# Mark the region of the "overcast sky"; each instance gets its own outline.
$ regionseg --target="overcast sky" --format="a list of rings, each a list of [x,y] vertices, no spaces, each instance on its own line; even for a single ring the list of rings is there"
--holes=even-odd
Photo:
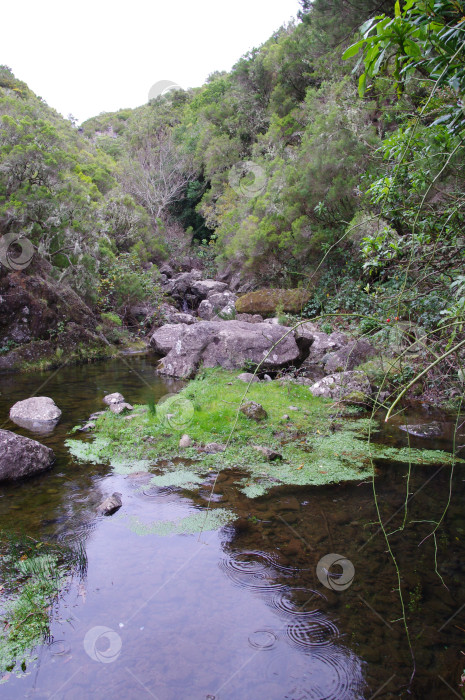
[[[137,106],[146,102],[151,86],[161,80],[170,80],[184,87],[196,87],[204,83],[208,75],[216,70],[228,70],[246,51],[263,43],[277,28],[297,15],[299,0],[233,0],[227,3],[216,0],[178,0],[174,2],[127,0],[123,3],[105,0],[82,0],[74,4],[60,0],[24,0],[20,3],[4,2],[1,13],[3,29],[0,47],[0,62],[11,67],[16,77],[26,82],[32,90],[65,116],[72,113],[80,122],[101,112]]]

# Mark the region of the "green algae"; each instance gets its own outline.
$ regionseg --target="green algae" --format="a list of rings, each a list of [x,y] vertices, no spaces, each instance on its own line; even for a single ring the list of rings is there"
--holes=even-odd
[[[189,489],[202,482],[206,474],[231,469],[243,471],[236,483],[242,492],[252,498],[264,494],[278,484],[320,486],[344,482],[365,480],[373,475],[374,462],[385,460],[421,465],[436,464],[450,465],[455,461],[451,454],[441,451],[391,447],[373,442],[372,437],[377,431],[377,423],[371,418],[355,418],[350,407],[334,415],[334,404],[327,400],[313,397],[306,386],[289,383],[271,382],[252,383],[250,387],[236,379],[236,373],[210,369],[186,386],[180,393],[183,403],[190,402],[193,408],[189,424],[178,425],[175,419],[170,426],[148,412],[136,414],[131,422],[109,412],[97,420],[95,441],[68,440],[67,445],[74,456],[85,461],[109,462],[118,473],[124,474],[154,468],[163,470],[162,474],[153,477],[151,483],[157,486],[175,486]],[[269,417],[259,423],[245,417],[238,409],[247,392],[246,399],[262,403]],[[255,449],[257,445],[271,448],[282,455],[282,459],[271,462]],[[214,454],[205,453],[201,446],[211,442],[223,443],[224,451]],[[189,448],[179,448],[179,437],[186,431],[195,443]]]
[[[157,520],[146,523],[142,522],[135,516],[126,519],[125,523],[130,530],[141,536],[153,535],[162,536],[166,536],[183,534],[186,535],[209,531],[214,531],[219,529],[236,518],[236,515],[230,510],[221,508],[217,508],[212,510],[199,511],[183,518],[176,520]]]

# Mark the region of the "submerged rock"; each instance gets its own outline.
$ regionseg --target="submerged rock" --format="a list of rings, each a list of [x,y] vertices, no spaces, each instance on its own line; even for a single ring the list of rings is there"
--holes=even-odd
[[[119,509],[122,505],[121,493],[115,491],[112,495],[107,498],[99,505],[97,509],[99,513],[106,516],[111,515]]]
[[[261,404],[254,401],[248,401],[240,407],[241,412],[248,418],[252,419],[256,421],[260,421],[267,418],[268,414]]]
[[[402,430],[413,436],[428,439],[434,439],[442,436],[444,432],[443,426],[437,421],[432,422],[413,425],[414,424],[401,425],[399,430]]]
[[[44,433],[52,430],[58,422],[62,414],[61,410],[57,407],[53,399],[46,397],[33,397],[28,399],[15,403],[10,410],[10,418],[15,424],[28,429],[32,431]]]
[[[55,456],[52,450],[36,441],[6,430],[0,430],[0,481],[14,480],[31,476],[46,470],[51,467],[55,459]]]

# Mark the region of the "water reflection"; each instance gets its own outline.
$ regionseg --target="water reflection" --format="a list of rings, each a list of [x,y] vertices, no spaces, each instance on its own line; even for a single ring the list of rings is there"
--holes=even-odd
[[[120,391],[131,403],[146,402],[176,389],[157,378],[151,358],[130,358],[129,363],[118,361],[63,370],[48,382],[47,391],[64,413],[54,433],[40,439],[57,453],[57,466],[49,473],[0,489],[0,525],[22,529],[37,536],[87,542],[88,570],[86,582],[75,582],[55,611],[52,628],[53,644],[37,650],[39,660],[31,675],[21,679],[10,678],[2,694],[12,700],[25,697],[66,699],[155,697],[164,700],[187,698],[279,700],[367,699],[382,688],[379,698],[450,698],[452,693],[440,677],[456,689],[461,671],[464,621],[463,596],[465,517],[461,509],[465,483],[459,467],[454,478],[452,506],[437,538],[437,567],[447,584],[447,590],[436,573],[433,537],[418,546],[441,515],[449,492],[449,470],[418,466],[412,470],[409,491],[416,496],[410,500],[406,526],[402,531],[406,483],[406,466],[383,464],[378,479],[381,515],[393,533],[390,542],[398,557],[408,618],[417,661],[417,676],[408,690],[412,664],[400,614],[396,574],[377,524],[370,483],[319,489],[278,489],[267,497],[251,501],[236,490],[237,471],[220,473],[213,505],[231,508],[237,516],[229,527],[196,535],[141,536],[127,528],[127,518],[149,521],[186,517],[206,507],[207,484],[188,492],[168,486],[153,487],[148,471],[120,476],[104,465],[76,464],[62,445],[70,429],[100,407],[104,392]],[[348,589],[338,593],[322,587],[315,573],[320,557],[335,551],[349,558],[355,566],[355,579]],[[96,627],[106,627],[121,639],[121,651],[112,663],[97,662],[84,647],[85,636]],[[47,376],[1,378],[0,418],[6,420],[11,404],[30,395]],[[114,490],[123,493],[122,512],[108,519],[96,516],[96,505]],[[405,445],[409,437],[395,426],[388,426],[385,439]]]

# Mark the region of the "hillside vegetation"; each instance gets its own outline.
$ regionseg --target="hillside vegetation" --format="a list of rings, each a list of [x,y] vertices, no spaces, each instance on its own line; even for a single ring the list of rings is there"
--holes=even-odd
[[[39,256],[49,262],[51,277],[74,288],[95,314],[116,313],[127,327],[136,325],[130,309],[141,300],[159,304],[158,268],[165,260],[178,269],[203,268],[209,277],[220,270],[226,277],[238,272],[253,287],[305,288],[311,292],[303,314],[312,317],[328,314],[327,324],[344,314],[359,314],[350,324],[363,334],[391,333],[387,324],[402,318],[423,328],[435,341],[422,360],[426,364],[458,345],[439,368],[457,382],[465,307],[463,212],[464,205],[463,102],[465,82],[465,6],[460,0],[384,0],[303,0],[299,21],[280,28],[265,44],[240,58],[230,73],[213,73],[201,88],[169,92],[140,107],[96,116],[79,127],[61,117],[4,66],[0,71],[0,235],[13,232],[29,238]]]

